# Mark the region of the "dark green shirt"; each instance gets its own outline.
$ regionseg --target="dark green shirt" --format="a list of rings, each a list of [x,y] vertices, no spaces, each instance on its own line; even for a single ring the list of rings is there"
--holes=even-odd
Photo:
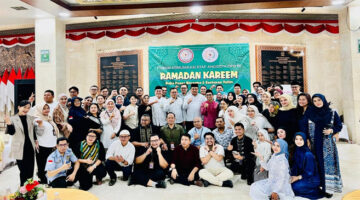
[[[167,125],[163,126],[160,130],[161,134],[161,137],[167,145],[169,150],[170,148],[171,150],[171,143],[174,143],[175,147],[176,146],[180,144],[181,135],[185,133],[183,127],[177,124],[176,123],[172,129]]]

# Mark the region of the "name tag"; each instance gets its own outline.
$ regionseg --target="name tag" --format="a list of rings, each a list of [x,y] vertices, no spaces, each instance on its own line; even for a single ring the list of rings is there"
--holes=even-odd
[[[175,146],[173,142],[170,144],[171,150],[174,150]]]
[[[154,169],[154,162],[152,160],[149,164],[149,169]]]

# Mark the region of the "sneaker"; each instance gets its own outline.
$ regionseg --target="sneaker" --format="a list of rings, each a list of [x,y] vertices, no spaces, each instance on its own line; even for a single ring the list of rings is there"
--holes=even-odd
[[[175,182],[171,177],[169,180],[169,182],[172,186]]]
[[[195,181],[194,180],[194,184],[200,187],[204,186],[203,185],[203,182],[199,180]]]
[[[204,180],[202,180],[204,187],[208,187],[210,184],[208,181]]]
[[[109,186],[113,186],[116,182],[116,179],[111,179],[109,183]]]
[[[233,188],[233,184],[231,180],[225,180],[227,181],[223,181],[222,187],[226,187]]]
[[[166,188],[166,184],[164,180],[163,182],[162,180],[158,182],[155,186],[157,188]]]
[[[333,196],[333,194],[327,193],[326,192],[324,196],[327,198],[332,198]]]
[[[247,179],[247,185],[250,185],[254,182],[253,179]]]

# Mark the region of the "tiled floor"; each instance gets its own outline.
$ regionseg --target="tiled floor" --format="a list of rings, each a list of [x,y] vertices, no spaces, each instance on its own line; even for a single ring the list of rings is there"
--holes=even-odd
[[[211,186],[207,188],[202,188],[195,186],[189,186],[189,187],[176,184],[172,185],[168,184],[167,189],[148,188],[141,186],[127,186],[125,182],[118,180],[114,186],[110,187],[108,185],[108,181],[109,177],[107,175],[105,184],[99,186],[95,186],[89,191],[97,196],[100,200],[121,199],[142,200],[144,199],[149,200],[154,199],[158,200],[165,199],[178,200],[176,199],[199,200],[203,199],[207,200],[218,199],[224,200],[231,199],[250,199],[249,195],[248,195],[250,187],[242,180],[237,176],[233,180],[235,184],[234,188],[230,189]],[[352,144],[338,144],[338,148],[340,156],[340,161],[342,176],[344,184],[343,193],[334,195],[333,199],[341,199],[343,195],[354,190],[360,189],[360,155],[359,157],[360,149],[360,145]],[[15,166],[5,171],[0,174],[0,195],[8,188],[15,192],[19,183],[18,173],[18,168]]]

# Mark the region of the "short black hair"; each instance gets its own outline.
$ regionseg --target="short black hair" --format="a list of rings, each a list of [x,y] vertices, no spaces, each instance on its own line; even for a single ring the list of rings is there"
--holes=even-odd
[[[283,90],[283,89],[282,85],[279,84],[275,86],[276,88],[276,86],[280,87],[281,90]]]
[[[215,137],[213,133],[212,132],[208,132],[204,134],[204,137],[205,139],[207,135],[209,135],[213,137],[215,140]]]
[[[58,144],[62,141],[66,141],[68,144],[68,139],[65,137],[61,137],[57,139],[57,143],[55,144]]]
[[[175,118],[176,118],[176,117],[175,113],[171,112],[167,112],[166,114],[166,118],[167,118],[169,114],[173,114]]]
[[[23,107],[29,104],[30,105],[31,105],[30,101],[26,100],[21,100],[18,106],[21,107]]]
[[[262,85],[261,82],[256,81],[255,83],[254,81],[252,85],[255,86],[253,85],[258,84],[260,87]]]
[[[160,138],[159,134],[154,133],[152,134],[151,134],[149,138],[154,137],[156,136]]]
[[[140,117],[142,118],[143,117],[147,117],[151,118],[149,114],[144,114]]]
[[[85,100],[90,98],[93,99],[91,96],[87,96],[84,98]]]
[[[104,99],[106,98],[102,95],[98,95],[96,96],[96,100],[97,100],[99,96],[103,97]]]
[[[169,89],[171,90],[169,91],[176,90],[177,92],[177,88],[173,87]]]
[[[43,93],[45,94],[46,93],[50,93],[53,97],[54,95],[54,91],[52,90],[47,90]]]
[[[68,91],[71,92],[69,91],[74,90],[78,93],[79,93],[79,89],[75,86],[73,86],[69,88]]]
[[[211,93],[213,96],[213,91],[208,89],[207,91],[206,89],[206,93]]]
[[[239,83],[235,83],[237,84],[234,84],[234,88],[238,86],[239,87],[241,88],[241,85]]]
[[[182,133],[181,138],[184,137],[188,137],[190,141],[191,139],[191,135],[187,133],[184,134],[183,135]]]
[[[223,85],[222,84],[219,84],[215,86],[217,87],[215,88],[219,87],[219,86],[223,88]]]
[[[236,124],[235,122],[234,128],[237,126],[239,126],[243,128],[244,130],[244,126],[241,122],[237,122]]]
[[[101,88],[100,91],[101,91],[105,89],[109,90],[108,87],[105,86]]]
[[[292,80],[291,85],[296,85],[301,86],[301,84],[297,81],[293,81]]]
[[[219,116],[215,119],[217,120],[218,119],[223,119],[221,120],[225,121],[224,118],[225,117],[221,117]]]
[[[157,86],[156,85],[155,90],[160,89],[162,90],[162,86]]]

